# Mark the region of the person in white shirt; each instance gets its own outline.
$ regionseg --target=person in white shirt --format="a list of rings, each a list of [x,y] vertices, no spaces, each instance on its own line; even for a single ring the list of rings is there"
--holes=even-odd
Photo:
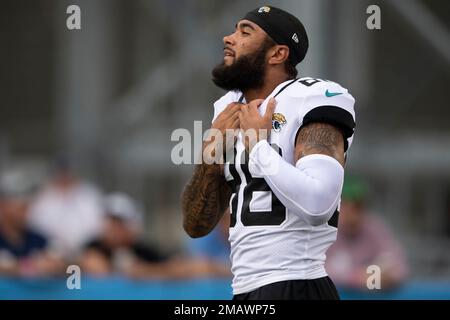
[[[87,241],[98,235],[101,229],[103,218],[102,197],[100,192],[97,188],[75,176],[66,161],[61,161],[58,165],[51,179],[38,194],[31,206],[30,211],[29,224],[36,230],[40,232],[48,238],[51,246],[55,251],[60,253],[65,259],[70,261],[75,260],[78,255]]]

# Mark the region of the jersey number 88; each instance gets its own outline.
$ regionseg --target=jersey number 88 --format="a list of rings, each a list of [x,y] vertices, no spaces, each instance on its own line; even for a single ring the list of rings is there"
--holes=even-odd
[[[286,208],[276,196],[266,182],[264,178],[254,177],[250,173],[248,165],[248,153],[244,151],[241,155],[242,160],[241,161],[240,168],[244,175],[247,182],[243,191],[243,198],[241,214],[241,221],[244,226],[275,226],[280,225],[286,220]],[[234,227],[236,223],[238,203],[238,197],[242,181],[236,167],[237,165],[235,160],[234,163],[229,163],[229,169],[233,179],[228,182],[232,190],[233,194],[230,207],[231,211],[230,227]],[[253,193],[258,191],[261,192],[271,192],[271,211],[260,211],[254,212],[250,211],[250,204],[253,197]],[[271,146],[282,156],[282,152],[278,145],[274,144]],[[234,160],[236,156],[236,148],[234,151]]]

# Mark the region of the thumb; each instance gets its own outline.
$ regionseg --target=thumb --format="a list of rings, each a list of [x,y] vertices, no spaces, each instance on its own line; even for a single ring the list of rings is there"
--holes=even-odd
[[[277,102],[276,102],[275,98],[271,97],[267,105],[266,111],[264,117],[269,118],[271,119],[275,109],[276,105]]]

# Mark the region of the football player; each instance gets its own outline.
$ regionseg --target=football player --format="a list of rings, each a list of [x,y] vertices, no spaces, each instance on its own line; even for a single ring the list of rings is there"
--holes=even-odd
[[[249,12],[237,23],[234,33],[224,37],[224,59],[212,72],[214,83],[228,92],[214,104],[212,128],[220,131],[224,141],[229,140],[225,131],[232,129],[239,132],[232,143],[226,143],[223,158],[225,165],[218,163],[196,165],[191,181],[187,185],[182,196],[184,228],[191,237],[202,237],[212,230],[228,207],[231,213],[230,234],[232,272],[234,276],[232,284],[234,299],[340,299],[336,289],[324,268],[326,250],[336,240],[340,198],[343,184],[346,153],[352,142],[355,124],[354,99],[345,88],[334,82],[308,77],[298,78],[296,67],[305,57],[308,47],[308,38],[303,25],[294,15],[275,7],[265,6]],[[203,144],[204,149],[218,146],[220,139],[212,139]],[[256,134],[246,135],[252,129]]]

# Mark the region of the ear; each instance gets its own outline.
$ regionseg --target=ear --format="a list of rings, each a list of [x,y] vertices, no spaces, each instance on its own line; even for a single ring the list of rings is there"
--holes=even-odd
[[[269,57],[268,64],[276,65],[277,64],[281,64],[285,62],[288,59],[289,55],[289,47],[285,45],[275,45],[274,47],[269,50],[268,51]]]

